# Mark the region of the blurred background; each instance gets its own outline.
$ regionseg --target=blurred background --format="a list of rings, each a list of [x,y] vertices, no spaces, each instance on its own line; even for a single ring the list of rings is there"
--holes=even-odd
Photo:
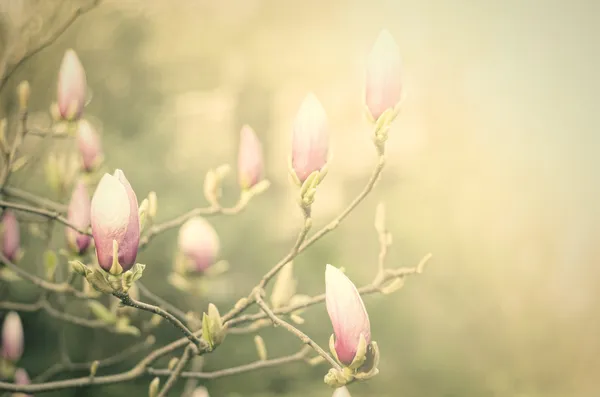
[[[428,251],[435,255],[423,275],[408,279],[405,287],[394,295],[365,297],[374,335],[383,353],[378,377],[350,387],[351,396],[530,397],[597,396],[600,361],[599,281],[600,185],[596,181],[600,143],[597,121],[600,60],[598,32],[600,2],[547,0],[518,1],[292,0],[180,0],[176,1],[106,0],[83,16],[49,47],[32,57],[9,79],[0,96],[0,116],[15,116],[14,90],[20,79],[28,79],[33,90],[31,106],[42,125],[55,94],[57,72],[65,49],[74,48],[83,62],[92,94],[86,117],[101,131],[108,169],[123,168],[140,198],[152,190],[158,193],[160,222],[204,203],[202,186],[206,170],[227,162],[235,167],[239,129],[249,123],[263,142],[270,189],[238,216],[211,218],[232,269],[198,297],[183,294],[165,281],[171,269],[177,231],[162,234],[138,259],[147,266],[143,281],[156,293],[185,310],[203,311],[213,301],[225,311],[289,250],[302,219],[295,203],[295,191],[286,178],[293,117],[306,93],[312,91],[321,99],[330,119],[333,160],[313,209],[317,228],[332,218],[362,189],[376,161],[363,111],[364,61],[381,28],[388,28],[401,48],[407,97],[388,140],[388,166],[376,190],[340,227],[294,261],[301,293],[314,294],[324,291],[324,264],[343,266],[357,285],[369,284],[376,270],[378,246],[373,221],[376,203],[385,201],[393,243],[388,258],[388,266],[414,266]],[[43,313],[23,314],[27,342],[22,364],[34,376],[58,360],[57,340],[66,334],[73,361],[85,361],[112,354],[134,342],[136,338],[59,324]],[[0,5],[0,74],[62,25],[84,1],[1,0]],[[321,381],[328,367],[296,364],[203,383],[214,397],[331,396],[331,391]],[[204,364],[207,371],[256,360],[252,336],[231,336]],[[47,396],[145,396],[150,376],[131,383],[58,392]],[[323,306],[308,310],[302,330],[325,347],[332,330]],[[261,329],[271,358],[296,351],[296,339],[281,329]],[[41,164],[17,175],[11,184],[53,197],[45,186]],[[23,284],[4,288],[2,299],[33,301],[38,291]],[[34,268],[40,259],[34,240],[23,227],[22,236],[27,252],[22,265]],[[239,194],[234,173],[225,184],[224,203],[234,204]],[[166,323],[157,332],[158,343],[166,343],[180,336]],[[129,369],[143,354],[101,374]],[[55,248],[63,244],[62,228],[56,228]],[[35,138],[25,150],[38,150]]]

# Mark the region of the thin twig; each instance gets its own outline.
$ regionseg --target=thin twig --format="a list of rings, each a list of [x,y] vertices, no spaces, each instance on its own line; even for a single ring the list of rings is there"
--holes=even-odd
[[[6,73],[0,80],[0,92],[1,92],[12,75],[29,59],[55,42],[78,18],[91,10],[100,4],[101,0],[94,0],[89,5],[80,7],[74,10],[70,17],[66,21],[66,22],[49,37],[22,58],[9,70]]]
[[[90,297],[84,293],[76,289],[67,283],[62,283],[58,284],[47,281],[29,273],[27,271],[11,262],[4,254],[0,253],[0,263],[2,263],[8,268],[22,278],[47,291],[61,293],[67,293],[82,299],[89,299]]]
[[[22,200],[38,206],[47,208],[54,211],[61,213],[65,213],[67,210],[67,206],[63,204],[55,202],[44,197],[39,196],[29,192],[13,187],[9,186],[5,186],[2,191],[2,192],[11,197],[20,199]]]
[[[235,375],[260,369],[267,368],[304,360],[311,350],[309,346],[306,346],[298,352],[287,356],[266,360],[259,360],[251,363],[216,371],[208,372],[196,372],[198,371],[183,372],[179,375],[183,378],[196,379],[213,379]],[[173,371],[166,369],[158,369],[148,368],[147,372],[153,376],[169,376]]]
[[[215,205],[207,207],[201,207],[195,208],[170,220],[154,225],[149,229],[147,234],[140,239],[139,245],[140,249],[144,248],[153,238],[162,233],[169,230],[180,226],[188,220],[196,216],[210,216],[219,214],[228,215],[234,215],[242,211],[246,206],[249,201],[240,199],[234,207],[229,208],[225,208]]]
[[[164,308],[181,319],[186,319],[186,313],[176,307],[151,291],[144,285],[139,281],[137,281],[136,284],[140,292],[155,303]]]
[[[8,208],[19,211],[22,211],[46,217],[46,218],[57,221],[81,234],[90,236],[92,235],[89,231],[81,229],[71,223],[64,217],[58,212],[50,210],[39,208],[34,207],[23,204],[16,203],[0,200],[0,208]]]
[[[333,368],[341,371],[342,369],[340,365],[314,341],[304,333],[285,321],[275,315],[262,298],[258,292],[255,298],[257,304],[276,325],[281,326],[291,333],[298,337],[303,343],[314,349],[317,353],[331,364]]]
[[[167,320],[184,334],[199,350],[203,350],[204,346],[204,342],[193,334],[182,322],[169,312],[159,307],[135,300],[126,293],[120,292],[114,292],[113,295],[120,299],[124,305],[132,307],[159,315]]]
[[[192,354],[192,345],[188,345],[185,349],[182,355],[177,363],[175,368],[171,373],[167,381],[160,392],[157,397],[165,397],[170,390],[175,384],[179,378],[181,373],[187,364]]]

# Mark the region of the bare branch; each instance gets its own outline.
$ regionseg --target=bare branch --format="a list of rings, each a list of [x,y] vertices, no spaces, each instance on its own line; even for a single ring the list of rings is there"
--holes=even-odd
[[[178,361],[176,366],[170,375],[167,381],[160,392],[157,397],[165,397],[170,390],[175,384],[184,368],[187,364],[191,356],[193,348],[191,347],[194,345],[188,345],[185,349],[182,355]]]
[[[304,360],[311,350],[309,346],[306,346],[298,352],[290,355],[268,360],[260,360],[247,364],[221,370],[210,372],[183,372],[179,375],[183,378],[200,379],[213,379],[235,375],[260,369],[274,367],[290,363]],[[147,372],[153,376],[168,376],[173,372],[167,369],[158,369],[148,368]]]
[[[9,70],[6,73],[0,80],[0,92],[1,92],[12,75],[29,59],[55,42],[78,18],[91,10],[100,4],[101,0],[94,0],[89,5],[78,7],[80,8],[75,9],[71,15],[62,26],[57,29],[53,34],[28,53],[22,58]]]
[[[0,200],[0,208],[9,208],[17,211],[21,211],[43,216],[51,220],[55,220],[72,229],[82,234],[91,236],[92,234],[87,230],[83,230],[72,224],[64,217],[58,212],[16,203]]]
[[[258,305],[266,314],[271,319],[275,325],[281,326],[291,333],[298,337],[303,343],[313,348],[317,353],[331,364],[333,368],[341,371],[342,369],[340,365],[314,341],[304,333],[285,321],[276,316],[264,301],[258,292],[255,299]]]
[[[55,202],[44,197],[38,196],[32,193],[14,187],[6,186],[2,189],[2,192],[11,197],[19,199],[41,207],[47,208],[56,212],[63,213],[67,212],[67,206],[63,204]]]

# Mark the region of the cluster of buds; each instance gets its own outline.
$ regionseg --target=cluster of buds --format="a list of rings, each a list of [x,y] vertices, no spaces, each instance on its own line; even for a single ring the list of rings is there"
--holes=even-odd
[[[293,129],[292,144],[292,152],[289,162],[289,175],[292,182],[301,188],[299,204],[308,215],[311,206],[314,201],[317,187],[327,174],[327,165],[329,158],[329,135],[327,115],[321,103],[313,93],[309,93],[303,101],[297,113]]]
[[[379,351],[376,342],[372,342],[369,317],[359,292],[349,278],[340,270],[328,264],[325,271],[326,288],[326,307],[333,326],[334,332],[330,339],[330,352],[342,366],[342,371],[332,368],[325,377],[325,383],[333,387],[341,387],[354,380],[363,380],[371,378],[378,373]]]
[[[2,215],[2,219],[0,225],[0,246],[2,254],[9,260],[14,262],[19,260],[22,256],[22,252],[20,248],[20,229],[15,213],[6,209]]]
[[[105,174],[98,185],[91,201],[91,221],[92,233],[96,249],[98,267],[91,268],[76,260],[70,262],[73,270],[84,276],[93,287],[104,293],[127,292],[133,283],[142,276],[145,266],[136,262],[140,236],[140,227],[138,203],[136,194],[122,171],[117,169],[113,175]]]

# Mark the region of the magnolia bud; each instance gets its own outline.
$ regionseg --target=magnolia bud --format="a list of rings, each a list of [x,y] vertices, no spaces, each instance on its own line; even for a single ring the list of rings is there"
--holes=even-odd
[[[13,212],[5,210],[2,219],[1,229],[2,231],[2,238],[1,243],[2,253],[7,259],[11,261],[15,260],[18,256],[20,248],[20,230],[18,222]]]
[[[205,387],[197,387],[192,393],[190,397],[210,397],[208,391]]]
[[[262,147],[260,142],[253,129],[250,126],[246,125],[242,127],[240,134],[240,143],[238,157],[238,180],[239,184],[242,189],[249,189],[258,183],[263,178],[263,162]]]
[[[333,393],[332,397],[351,397],[351,396],[348,390],[344,385],[343,387],[337,388]]]
[[[83,181],[79,181],[74,188],[68,208],[68,218],[69,222],[81,230],[87,230],[90,225],[90,210],[91,204],[89,195],[86,186]],[[66,231],[66,238],[71,249],[78,254],[82,254],[86,251],[90,244],[91,238],[89,235],[83,234],[67,226]]]
[[[25,369],[21,368],[17,368],[14,375],[14,380],[15,384],[20,385],[29,385],[31,382],[29,377],[28,374]],[[33,396],[28,394],[22,393],[13,393],[12,397],[30,397]]]
[[[30,90],[30,86],[28,81],[24,80],[25,81],[20,82],[17,88],[17,93],[20,110],[23,111],[27,109],[29,101],[31,91]]]
[[[401,70],[401,65],[399,49],[394,39],[387,30],[383,30],[379,35],[368,58],[366,74],[366,81],[365,100],[369,113],[375,121],[388,109],[394,109],[400,102],[402,93]]]
[[[102,161],[102,149],[100,137],[90,123],[86,120],[80,120],[78,124],[77,135],[77,143],[83,170],[89,172],[94,170]]]
[[[369,318],[361,297],[355,286],[343,272],[331,265],[327,265],[325,274],[326,282],[326,307],[334,329],[335,339],[335,352],[340,362],[347,365],[351,364],[356,355],[362,335],[367,345],[371,342],[371,337]]]
[[[81,116],[85,103],[87,86],[85,71],[77,55],[74,50],[70,49],[65,52],[59,71],[57,97],[59,114],[64,119],[70,120],[77,119]]]
[[[191,270],[202,272],[214,264],[219,253],[220,247],[219,237],[211,225],[204,219],[200,217],[193,217],[186,222],[180,229],[178,239],[178,245],[181,252],[191,263]]]
[[[300,182],[304,182],[310,174],[316,171],[320,171],[326,164],[328,159],[329,139],[327,116],[321,104],[315,95],[310,92],[305,98],[301,105],[296,117],[293,130],[292,153],[291,163],[293,171]]]
[[[105,174],[97,187],[91,202],[91,220],[92,232],[96,248],[98,263],[104,270],[109,271],[113,265],[113,251],[115,247],[113,242],[117,242],[118,262],[124,272],[129,270],[135,262],[138,249],[140,233],[137,197],[131,186],[122,171],[117,169],[113,175]]]
[[[10,361],[15,362],[19,360],[23,354],[24,342],[24,337],[22,324],[19,316],[16,312],[12,311],[5,316],[2,331],[2,340],[1,347],[2,357]]]

